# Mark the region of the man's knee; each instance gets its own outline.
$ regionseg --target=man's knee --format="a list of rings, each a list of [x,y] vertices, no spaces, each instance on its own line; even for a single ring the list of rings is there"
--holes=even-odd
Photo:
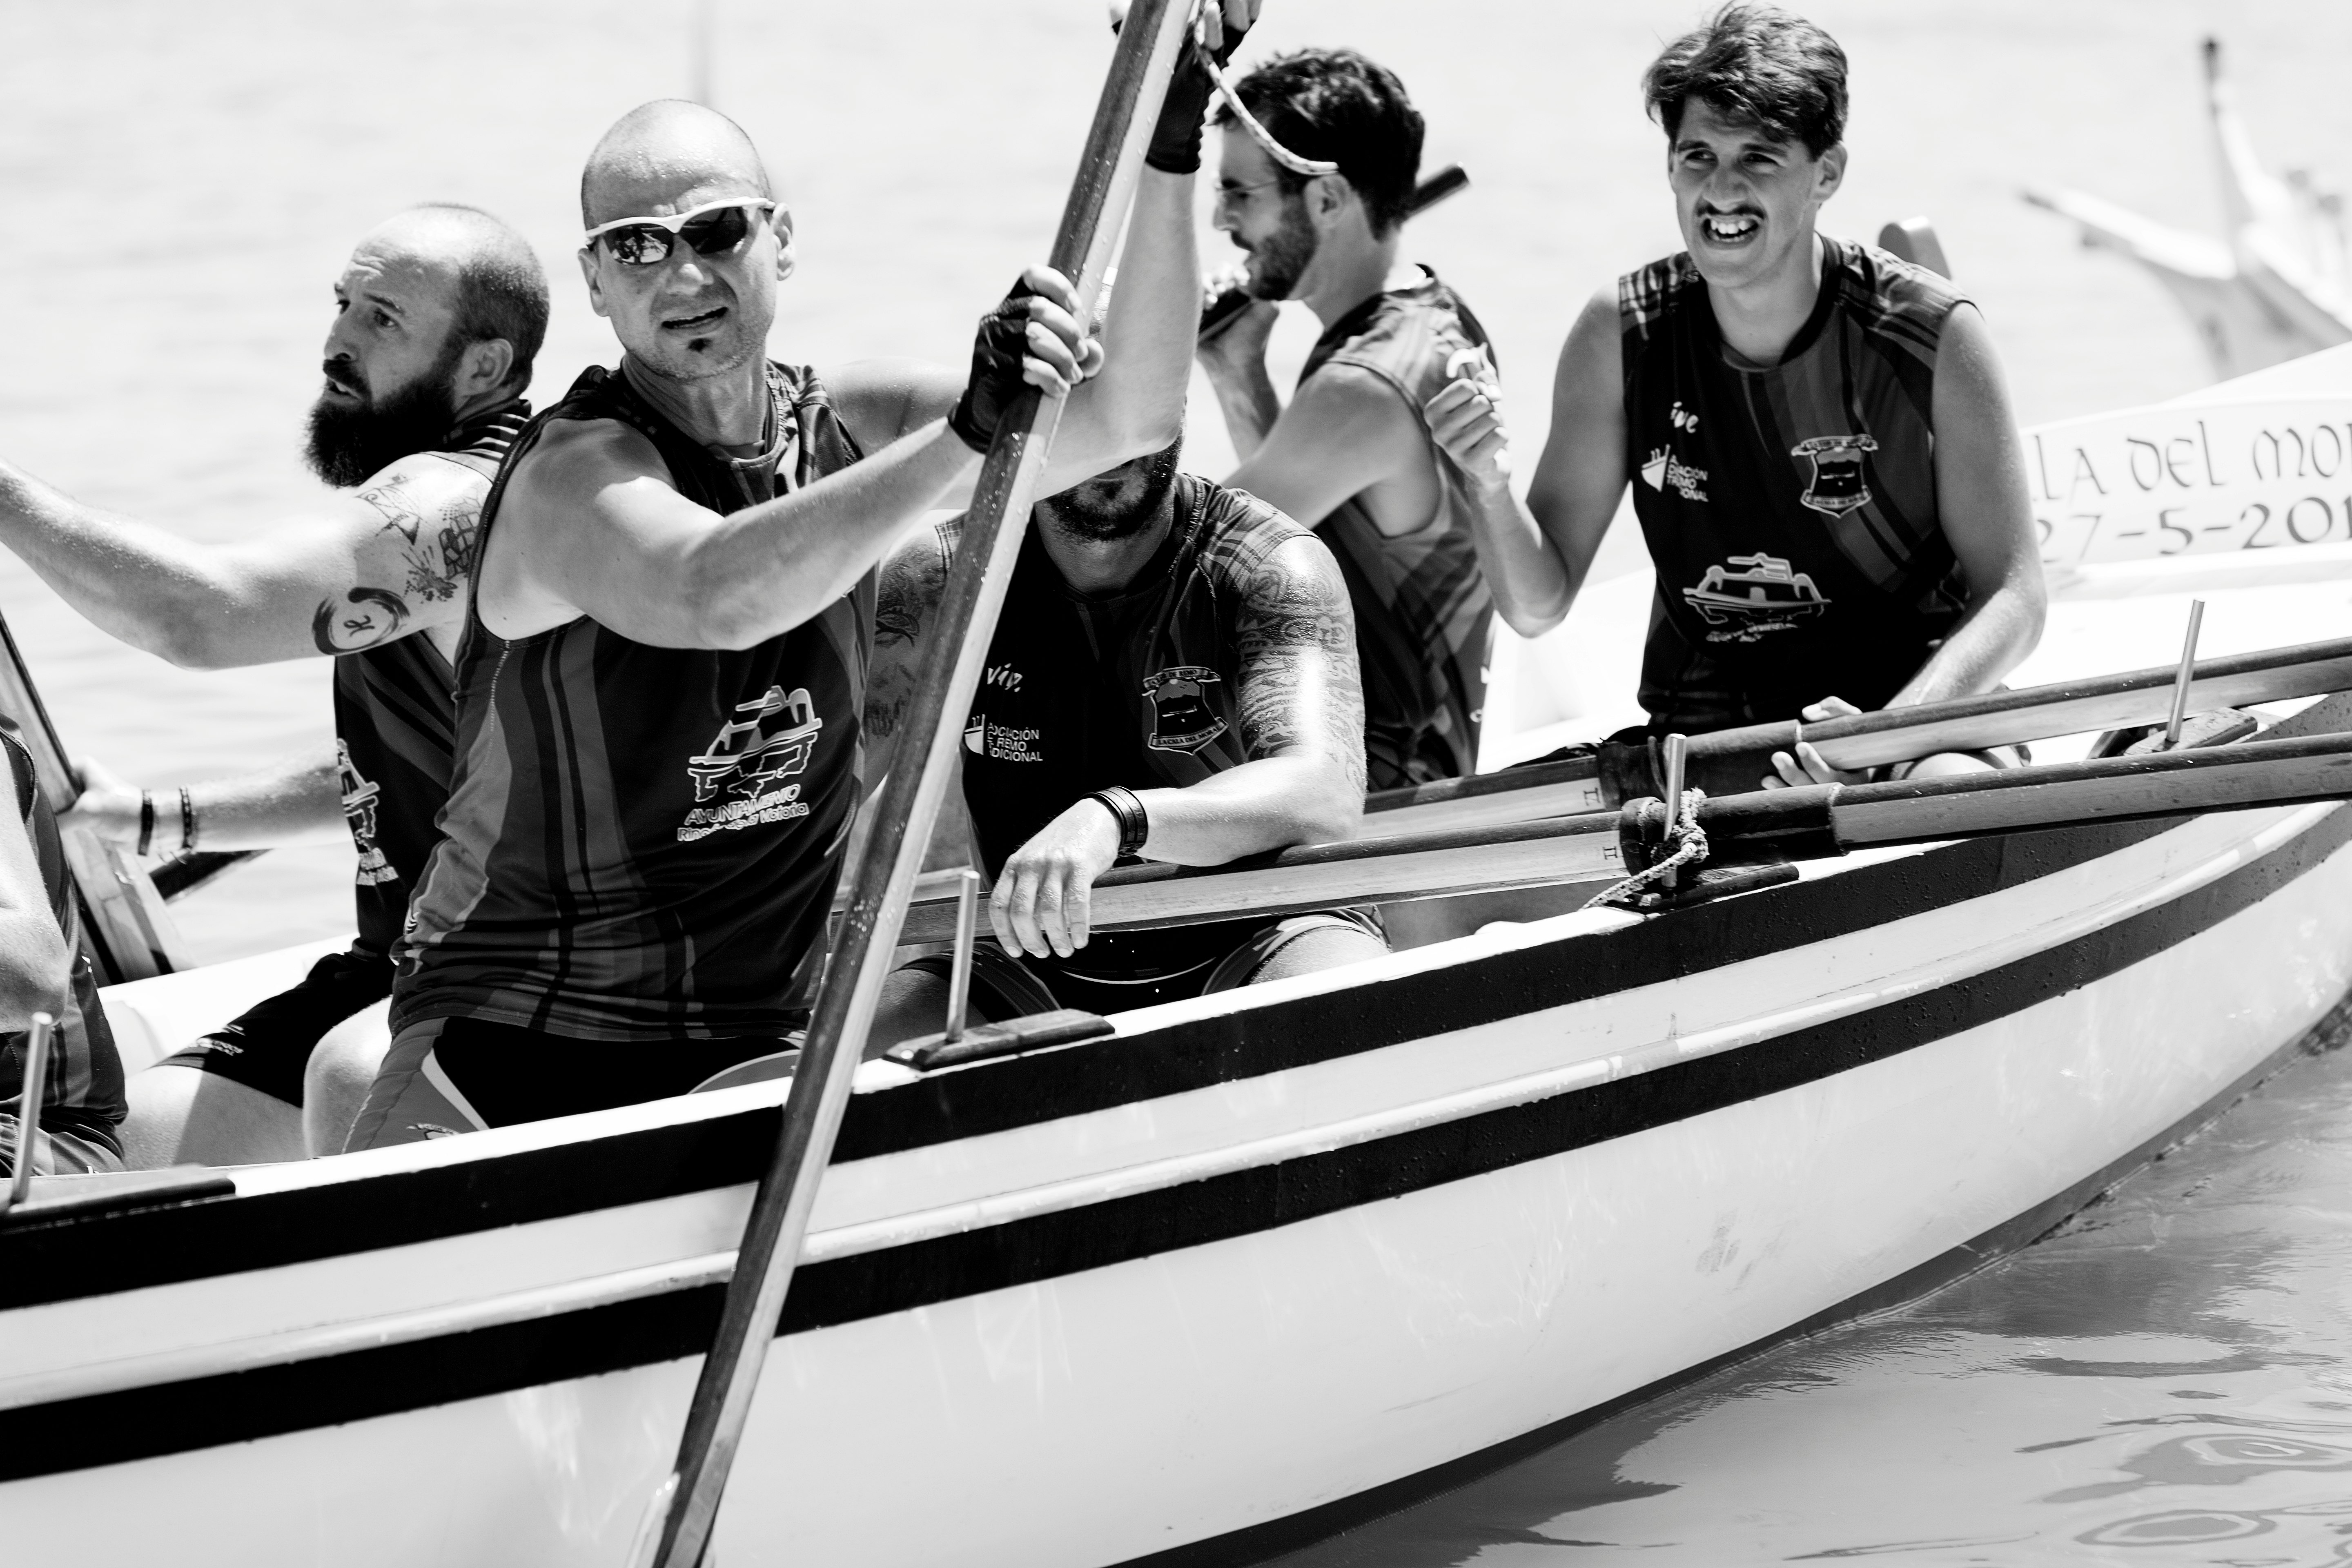
[[[302,1114],[304,1138],[310,1154],[317,1156],[341,1151],[391,1046],[387,1001],[370,1005],[328,1032],[315,1047],[304,1069]]]
[[[1385,941],[1373,931],[1353,922],[1335,922],[1318,924],[1291,936],[1252,970],[1245,983],[1254,984],[1318,973],[1387,955],[1391,952]]]

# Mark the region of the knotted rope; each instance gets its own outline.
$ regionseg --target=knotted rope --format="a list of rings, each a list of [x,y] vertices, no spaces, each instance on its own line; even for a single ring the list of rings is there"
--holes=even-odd
[[[1590,910],[1604,904],[1619,904],[1652,882],[1667,876],[1685,865],[1693,865],[1705,860],[1708,853],[1707,838],[1697,821],[1697,809],[1706,797],[1702,790],[1692,788],[1683,791],[1680,814],[1667,827],[1666,841],[1675,846],[1670,855],[1651,867],[1618,881],[1588,900],[1580,910]]]

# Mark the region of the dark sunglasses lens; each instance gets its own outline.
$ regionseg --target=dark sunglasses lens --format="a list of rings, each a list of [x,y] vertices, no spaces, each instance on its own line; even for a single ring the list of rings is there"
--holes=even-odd
[[[636,226],[610,231],[602,237],[609,253],[616,261],[628,266],[647,266],[661,262],[668,257],[673,244],[668,231],[651,226]]]
[[[751,227],[751,209],[740,205],[720,209],[692,220],[682,227],[681,236],[698,254],[710,256],[730,251],[742,243]]]

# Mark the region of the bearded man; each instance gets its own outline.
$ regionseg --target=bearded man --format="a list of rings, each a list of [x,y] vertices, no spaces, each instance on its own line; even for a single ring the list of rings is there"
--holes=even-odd
[[[1242,463],[1224,482],[1315,528],[1337,558],[1353,601],[1365,699],[1365,735],[1371,787],[1387,788],[1475,772],[1493,619],[1497,604],[1515,627],[1542,606],[1523,606],[1512,591],[1514,562],[1544,547],[1525,518],[1474,506],[1456,467],[1433,444],[1425,407],[1456,380],[1492,381],[1494,367],[1484,328],[1450,287],[1400,255],[1400,230],[1418,173],[1424,123],[1394,74],[1354,51],[1310,49],[1277,58],[1249,73],[1235,90],[1258,129],[1221,107],[1222,155],[1214,222],[1246,253],[1246,289],[1258,301],[1198,348]],[[1325,329],[1286,406],[1265,372],[1265,348],[1283,299],[1304,301]],[[1336,164],[1336,173],[1303,174],[1267,149],[1262,131],[1293,161]]]
[[[1178,471],[1174,444],[1037,504],[989,647],[988,676],[967,715],[961,784],[976,846],[994,883],[989,910],[997,942],[975,948],[972,1003],[992,1022],[1065,1006],[1108,1013],[1335,967],[1387,952],[1381,924],[1369,910],[1349,909],[1133,932],[1092,933],[1088,904],[1095,879],[1122,858],[1213,867],[1253,853],[1349,837],[1362,814],[1363,707],[1348,590],[1331,550],[1318,536],[1255,498]],[[960,538],[960,520],[920,535],[886,563],[866,728],[877,742],[894,736]],[[947,959],[920,958],[893,975],[873,1037],[877,1047],[936,1027],[945,998]]]
[[[184,667],[218,669],[319,654],[335,658],[333,746],[234,779],[142,791],[84,762],[85,794],[63,819],[142,853],[258,847],[349,833],[358,851],[356,942],[319,961],[305,978],[131,1080],[123,1138],[131,1166],[294,1158],[338,1148],[381,1054],[392,957],[447,792],[455,721],[453,660],[469,597],[478,521],[499,459],[530,415],[523,397],[549,318],[546,277],[526,241],[502,222],[472,207],[435,204],[402,213],[361,239],[337,283],[320,395],[310,415],[309,465],[335,492],[308,515],[242,542],[209,546],[79,502],[0,462],[0,539],[77,609],[115,637]],[[314,1050],[337,1026],[337,1049]]]

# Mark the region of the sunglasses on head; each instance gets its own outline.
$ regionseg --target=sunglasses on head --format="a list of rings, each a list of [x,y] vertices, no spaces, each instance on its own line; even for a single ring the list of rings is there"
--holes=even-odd
[[[698,255],[715,256],[734,250],[751,233],[754,223],[775,210],[778,204],[766,198],[735,197],[711,202],[672,216],[633,216],[615,220],[587,229],[584,243],[592,247],[601,239],[607,254],[623,266],[650,267],[668,259],[681,237]]]

